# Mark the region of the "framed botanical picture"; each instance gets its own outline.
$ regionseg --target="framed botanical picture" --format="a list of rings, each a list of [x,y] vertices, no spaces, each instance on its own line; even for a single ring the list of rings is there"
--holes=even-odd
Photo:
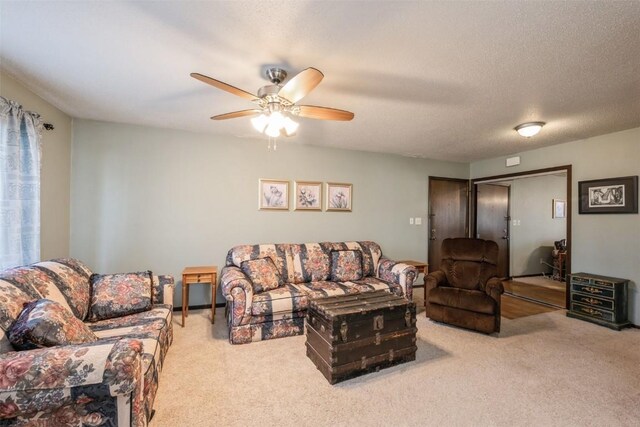
[[[557,199],[553,199],[552,214],[552,218],[565,218],[566,216],[566,201],[564,200]]]
[[[341,211],[350,212],[352,209],[352,184],[340,183],[326,183],[326,199],[327,197],[326,208],[327,211]]]
[[[289,182],[287,181],[267,179],[259,179],[259,209],[264,210],[289,210]]]
[[[322,207],[322,182],[299,181],[295,181],[295,210],[321,211]]]
[[[579,214],[585,214],[635,213],[638,213],[638,176],[623,177],[583,181],[578,182],[579,200]]]

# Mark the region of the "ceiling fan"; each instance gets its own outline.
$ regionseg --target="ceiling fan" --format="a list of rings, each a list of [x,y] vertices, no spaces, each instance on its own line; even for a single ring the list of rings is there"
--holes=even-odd
[[[287,78],[287,72],[280,68],[270,68],[266,70],[266,75],[272,84],[259,88],[257,96],[241,89],[199,73],[190,73],[191,77],[230,93],[252,101],[256,104],[256,108],[221,114],[210,118],[214,120],[223,120],[242,117],[257,116],[251,119],[252,124],[258,131],[266,134],[271,137],[288,136],[294,135],[299,125],[288,116],[296,116],[314,119],[346,121],[352,120],[355,115],[351,112],[332,108],[308,105],[297,105],[296,103],[309,93],[320,83],[324,76],[322,72],[311,67],[300,72],[283,85],[281,83]]]

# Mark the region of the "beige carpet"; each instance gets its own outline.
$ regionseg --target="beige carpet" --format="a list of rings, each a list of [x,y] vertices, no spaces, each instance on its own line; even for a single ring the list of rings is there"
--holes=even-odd
[[[415,297],[419,307],[417,360],[372,374],[331,386],[305,355],[304,336],[233,346],[229,344],[222,310],[218,310],[215,326],[209,323],[207,310],[192,311],[183,330],[175,319],[175,340],[167,356],[155,405],[157,411],[150,427],[173,426],[461,426],[569,426],[638,426],[640,417],[640,329],[628,329],[618,332],[566,317],[563,310],[512,320],[503,319],[500,336],[488,336],[432,322],[425,318],[421,299]]]

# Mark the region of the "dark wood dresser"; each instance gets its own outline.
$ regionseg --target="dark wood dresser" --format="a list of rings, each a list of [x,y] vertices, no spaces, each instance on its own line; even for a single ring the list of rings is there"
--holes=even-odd
[[[586,273],[570,274],[570,309],[566,316],[591,322],[617,330],[630,326],[631,324],[628,320],[628,284],[629,280]]]

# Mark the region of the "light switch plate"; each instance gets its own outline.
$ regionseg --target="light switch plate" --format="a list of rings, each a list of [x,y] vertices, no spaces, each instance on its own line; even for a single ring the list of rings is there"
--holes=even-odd
[[[415,220],[415,224],[417,225],[421,225],[422,223],[422,218],[420,217],[416,217]]]
[[[409,220],[409,224],[412,225],[414,224],[414,219],[412,216]]]

